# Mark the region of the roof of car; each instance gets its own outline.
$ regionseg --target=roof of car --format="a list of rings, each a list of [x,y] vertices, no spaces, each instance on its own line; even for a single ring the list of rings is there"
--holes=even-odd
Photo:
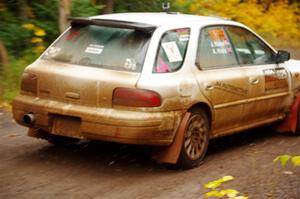
[[[111,14],[101,15],[90,17],[93,19],[101,19],[132,22],[149,24],[157,26],[168,25],[176,23],[196,22],[213,21],[224,21],[225,19],[219,17],[201,16],[184,14],[176,13],[153,13],[147,12],[149,13],[143,12],[145,13],[121,13]]]

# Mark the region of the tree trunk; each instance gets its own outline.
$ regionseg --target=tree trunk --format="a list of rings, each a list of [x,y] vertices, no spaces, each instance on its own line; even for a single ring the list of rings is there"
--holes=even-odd
[[[71,13],[71,0],[60,0],[59,3],[59,28],[61,33],[66,30],[69,25],[67,18],[70,17]]]
[[[28,4],[27,0],[19,0],[18,6],[17,10],[18,8],[19,15],[21,19],[22,22],[24,22],[28,20],[27,11],[28,13]]]
[[[8,64],[9,63],[7,50],[6,49],[4,45],[0,39],[0,66],[6,67]],[[5,69],[1,67],[0,70],[3,69]]]
[[[103,9],[103,14],[106,14],[113,13],[114,4],[114,0],[105,0],[104,5],[105,3],[104,11]]]

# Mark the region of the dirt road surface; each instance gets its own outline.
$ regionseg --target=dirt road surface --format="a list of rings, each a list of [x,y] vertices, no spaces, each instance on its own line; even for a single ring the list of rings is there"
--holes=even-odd
[[[282,199],[300,199],[300,167],[293,167],[290,163],[284,168],[272,162],[275,157],[282,154],[300,155],[300,137],[278,134],[264,128],[242,133],[234,136],[230,136],[213,141],[210,145],[206,161],[203,165],[194,169],[185,171],[157,164],[150,159],[151,148],[99,142],[83,142],[65,147],[56,147],[42,140],[26,137],[26,129],[16,124],[9,113],[0,108],[0,199],[73,198],[110,198],[114,199],[153,198],[180,198],[189,199],[204,198],[204,193],[209,191],[202,186],[210,181],[218,179],[226,175],[232,175],[235,179],[224,184],[223,188],[232,188],[253,199],[275,198]]]

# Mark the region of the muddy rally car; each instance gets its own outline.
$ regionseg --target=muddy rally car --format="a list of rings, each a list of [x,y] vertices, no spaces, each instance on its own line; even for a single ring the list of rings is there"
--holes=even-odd
[[[277,130],[299,134],[298,109],[300,82],[300,61],[291,60],[288,51],[277,51],[259,36],[247,27],[239,23],[221,18],[187,15],[175,13],[124,13],[97,16],[86,18],[72,18],[70,27],[32,64],[25,68],[21,81],[21,93],[13,100],[13,114],[16,121],[20,124],[28,127],[30,136],[46,139],[52,144],[65,144],[74,143],[82,139],[155,146],[158,151],[154,156],[157,161],[180,164],[185,168],[192,168],[203,161],[210,139],[238,132],[263,125],[276,123]]]

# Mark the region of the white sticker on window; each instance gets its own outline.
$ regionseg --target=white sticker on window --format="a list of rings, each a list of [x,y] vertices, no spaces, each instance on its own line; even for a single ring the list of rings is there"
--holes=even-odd
[[[224,47],[225,45],[225,41],[215,41],[213,42],[215,47]]]
[[[104,46],[101,45],[91,44],[85,49],[85,53],[96,54],[101,54],[103,50]]]
[[[165,52],[166,53],[169,60],[169,62],[178,62],[183,60],[177,45],[175,42],[164,42],[166,43],[162,43],[162,46]]]
[[[46,51],[45,55],[50,57],[54,57],[55,56],[60,52],[61,48],[57,47],[51,47]]]
[[[135,59],[133,59],[127,58],[125,62],[124,67],[125,68],[129,70],[136,70],[136,63]]]
[[[265,55],[265,52],[262,50],[254,50],[255,54],[258,55]]]
[[[182,34],[184,35],[180,35],[179,40],[182,42],[188,41],[189,39],[189,34]]]
[[[236,51],[239,52],[246,54],[251,54],[251,53],[249,49],[245,49],[244,47],[244,49],[240,48],[236,48]]]

